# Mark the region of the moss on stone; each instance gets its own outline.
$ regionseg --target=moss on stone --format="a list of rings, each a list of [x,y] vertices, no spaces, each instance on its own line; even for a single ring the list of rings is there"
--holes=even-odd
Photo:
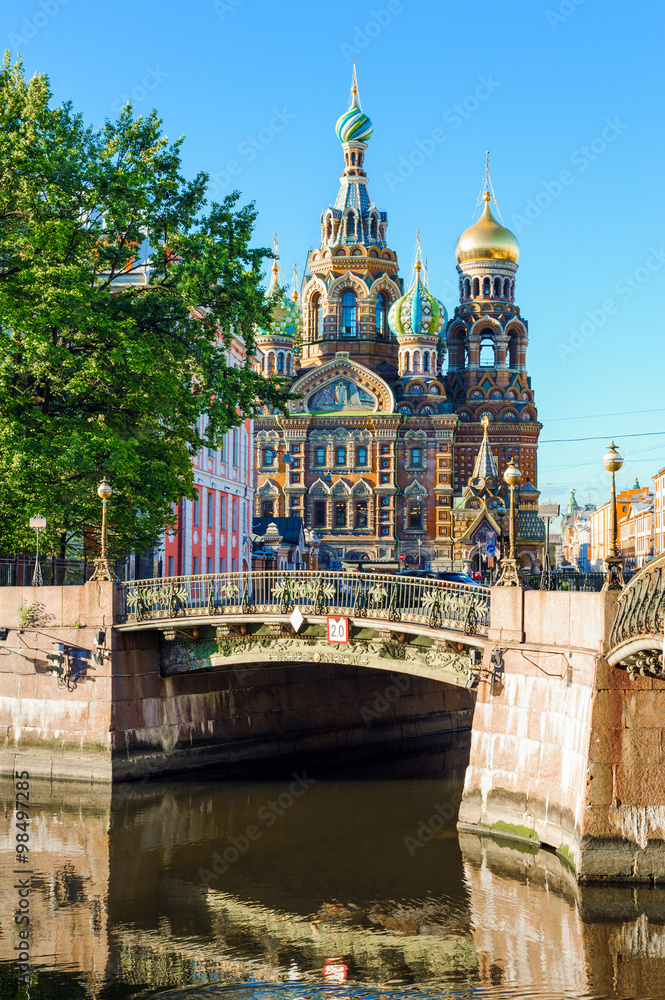
[[[500,847],[515,851],[521,854],[532,855],[537,855],[540,849],[540,843],[537,841],[514,836],[501,836],[498,832],[492,831],[491,836],[494,843]]]
[[[527,827],[507,823],[499,821],[491,826],[492,833],[496,833],[506,838],[519,838],[520,840],[533,841],[539,844],[540,840],[535,830]]]
[[[577,875],[573,853],[568,845],[562,845],[561,847],[557,848],[555,852],[561,861],[573,874]]]

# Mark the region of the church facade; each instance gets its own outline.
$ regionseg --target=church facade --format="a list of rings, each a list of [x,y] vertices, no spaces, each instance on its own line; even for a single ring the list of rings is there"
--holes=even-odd
[[[536,566],[543,535],[537,522],[536,451],[540,426],[526,366],[527,327],[514,300],[519,249],[516,238],[492,216],[489,173],[483,214],[459,239],[456,250],[460,301],[449,321],[444,305],[431,294],[418,250],[413,281],[405,288],[395,251],[389,245],[387,214],[372,203],[364,161],[373,126],[361,107],[354,75],[349,109],[339,119],[335,130],[343,148],[344,167],[336,200],[320,217],[320,246],[310,252],[301,297],[279,293],[276,261],[270,286],[277,297],[272,328],[257,337],[264,372],[286,378],[294,396],[286,413],[265,412],[255,419],[256,517],[299,517],[319,538],[319,567],[339,567],[343,561],[394,561],[410,567],[470,568],[487,543],[507,532],[508,497],[500,476],[513,459],[525,474],[520,496],[518,550],[526,566]]]

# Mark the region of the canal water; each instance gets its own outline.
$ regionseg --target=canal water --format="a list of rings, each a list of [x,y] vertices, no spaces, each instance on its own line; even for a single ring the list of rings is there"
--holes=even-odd
[[[665,997],[665,891],[659,888],[579,887],[555,855],[456,831],[467,734],[452,745],[450,737],[383,748],[380,759],[340,763],[318,758],[291,761],[278,772],[212,774],[107,788],[32,784],[29,875],[16,869],[12,790],[5,796],[0,878],[0,1000],[18,996],[54,1000],[170,996],[184,1000],[263,1000],[487,998]],[[15,917],[24,880],[29,879],[29,987],[17,984]]]

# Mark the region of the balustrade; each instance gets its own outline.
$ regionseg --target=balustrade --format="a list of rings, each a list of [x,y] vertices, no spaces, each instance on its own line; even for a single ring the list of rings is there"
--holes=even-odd
[[[125,611],[124,620],[128,622],[144,622],[196,617],[201,618],[228,615],[289,615],[296,605],[306,615],[333,615],[396,622],[411,622],[460,632],[466,635],[486,635],[489,623],[489,588],[422,578],[358,572],[261,570],[244,573],[209,574],[127,582],[122,584]]]

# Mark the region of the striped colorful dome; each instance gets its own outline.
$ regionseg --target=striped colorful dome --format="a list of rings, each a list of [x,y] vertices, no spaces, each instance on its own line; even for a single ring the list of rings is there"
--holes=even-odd
[[[394,302],[389,311],[388,321],[392,331],[398,337],[407,337],[423,335],[436,336],[444,326],[447,320],[446,310],[443,304],[431,295],[420,279],[420,262],[416,263],[416,278],[412,286],[406,294]]]
[[[351,91],[351,104],[349,108],[338,120],[336,124],[336,133],[341,142],[367,142],[373,132],[373,126],[371,120],[362,110],[359,103],[354,62],[354,73]]]

